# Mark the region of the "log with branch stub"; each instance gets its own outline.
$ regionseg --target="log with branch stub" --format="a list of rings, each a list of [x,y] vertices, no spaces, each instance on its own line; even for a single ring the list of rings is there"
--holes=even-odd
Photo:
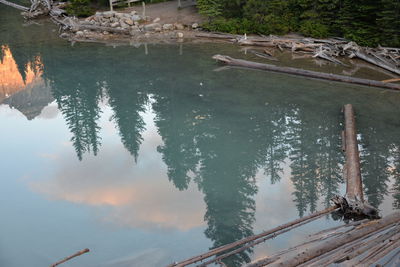
[[[256,69],[270,71],[302,76],[319,79],[341,82],[370,86],[383,88],[395,90],[400,90],[400,85],[396,84],[386,83],[379,81],[364,79],[357,78],[340,75],[324,73],[306,70],[288,67],[281,67],[273,65],[237,59],[228,56],[220,55],[214,55],[213,59],[231,66],[235,66],[240,67]]]

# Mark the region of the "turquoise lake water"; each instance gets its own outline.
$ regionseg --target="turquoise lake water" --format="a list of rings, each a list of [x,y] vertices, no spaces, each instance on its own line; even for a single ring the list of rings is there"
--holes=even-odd
[[[14,10],[0,5],[0,158],[1,162],[0,189],[0,267],[47,266],[83,248],[90,248],[91,252],[64,264],[64,266],[163,266],[273,227],[329,206],[329,199],[336,194],[343,194],[343,155],[341,151],[342,106],[351,102],[356,110],[365,194],[369,202],[386,214],[400,207],[400,94],[392,91],[307,79],[280,74],[240,69],[221,69],[210,57],[218,53],[237,57],[255,59],[235,46],[216,44],[148,45],[146,55],[144,46],[108,46],[97,44],[71,44],[58,38],[58,28],[45,21],[27,25]],[[229,266],[237,266],[296,244],[315,231],[342,223],[339,218],[326,217],[224,261]],[[289,63],[338,73],[346,70],[330,65],[320,67],[308,59]],[[362,67],[355,75],[379,79],[383,76]]]

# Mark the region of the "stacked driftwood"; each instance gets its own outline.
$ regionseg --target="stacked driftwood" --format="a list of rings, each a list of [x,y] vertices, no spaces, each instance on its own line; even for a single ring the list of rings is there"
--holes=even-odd
[[[21,13],[26,19],[33,19],[44,16],[57,17],[59,17],[65,14],[65,10],[62,8],[66,5],[63,3],[54,3],[53,0],[30,0],[31,4],[30,8],[25,8],[21,10],[25,11]]]
[[[364,221],[360,221],[344,225],[331,229],[326,230],[310,236],[310,240],[304,243],[251,263],[245,267],[276,266],[283,266],[287,267],[294,266],[327,266],[331,264],[338,264],[343,263],[344,266],[371,266],[375,263],[379,263],[383,265],[391,263],[395,256],[399,259],[400,239],[400,212],[396,212],[381,219],[368,222]]]
[[[372,64],[396,74],[400,76],[400,48],[380,47],[375,48],[361,47],[354,42],[350,42],[341,38],[320,39],[297,37],[258,36],[246,36],[216,33],[199,33],[195,36],[202,38],[208,38],[221,40],[238,44],[244,46],[256,47],[265,49],[262,53],[256,53],[256,55],[267,58],[271,56],[269,50],[264,48],[276,48],[280,50],[289,49],[294,53],[309,54],[314,57],[323,59],[338,64],[346,66],[346,64],[342,63],[339,58],[343,57],[358,58]]]

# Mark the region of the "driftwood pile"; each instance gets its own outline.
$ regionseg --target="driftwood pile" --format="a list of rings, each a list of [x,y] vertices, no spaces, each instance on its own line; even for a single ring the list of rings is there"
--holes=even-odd
[[[384,69],[395,74],[400,75],[400,48],[380,47],[374,48],[370,48],[358,46],[355,42],[349,42],[341,38],[319,39],[299,37],[295,38],[271,36],[246,36],[216,33],[199,33],[195,35],[200,38],[208,38],[226,41],[244,46],[256,47],[261,48],[276,48],[282,51],[288,49],[295,53],[310,54],[311,57],[320,58],[338,64],[348,66],[337,59],[341,57],[357,58]],[[271,55],[267,49],[264,49],[263,53],[259,53],[256,55],[270,59]]]
[[[344,225],[331,229],[325,230],[311,236],[309,241],[265,258],[258,260],[247,265],[246,267],[275,266],[283,266],[287,267],[296,266],[325,266],[342,263],[346,266],[371,266],[375,263],[388,264],[394,259],[391,257],[385,258],[386,256],[395,255],[399,256],[397,251],[400,247],[400,212],[396,212],[391,214],[380,220],[368,221],[360,221]]]

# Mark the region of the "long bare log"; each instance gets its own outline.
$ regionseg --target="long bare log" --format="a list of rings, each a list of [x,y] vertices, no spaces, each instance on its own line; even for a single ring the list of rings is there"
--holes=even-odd
[[[282,225],[256,235],[250,236],[246,238],[237,241],[211,250],[207,252],[202,254],[185,260],[180,262],[169,265],[171,267],[173,266],[178,267],[182,267],[205,259],[215,255],[226,251],[260,238],[273,234],[277,232],[285,229],[312,219],[318,217],[322,215],[330,213],[338,209],[335,207],[330,207],[323,210],[295,220],[291,222]]]
[[[349,83],[383,88],[395,90],[400,90],[400,85],[396,84],[385,83],[378,81],[351,77],[340,75],[323,73],[288,67],[281,67],[273,65],[254,62],[238,59],[232,58],[228,56],[220,55],[214,55],[213,58],[228,65],[249,68],[283,73],[319,79]]]
[[[76,24],[72,26],[73,31],[76,31],[91,30],[104,32],[105,31],[112,33],[124,34],[129,35],[130,33],[129,29],[120,29],[116,28],[99,26],[93,25]]]
[[[364,202],[364,198],[363,194],[362,185],[359,154],[357,140],[357,135],[354,110],[352,104],[348,104],[344,106],[345,130],[345,142],[346,164],[346,169],[347,171],[346,178],[347,183],[346,188],[346,193],[347,197],[354,199],[358,199],[359,201]]]
[[[264,242],[269,239],[275,238],[277,236],[287,232],[293,229],[301,226],[319,218],[320,217],[326,215],[324,214],[320,214],[320,216],[311,218],[311,219],[305,221],[287,228],[278,231],[262,238],[257,239],[248,243],[247,244],[236,249],[211,259],[197,266],[200,267],[204,267],[212,263],[221,261],[221,260],[230,256],[238,253],[247,249],[255,246],[260,243]]]
[[[71,260],[71,259],[84,254],[89,252],[90,251],[87,247],[86,249],[84,249],[75,253],[74,254],[63,259],[51,265],[50,266],[50,267],[54,267],[63,263],[67,261]]]
[[[353,231],[328,241],[323,244],[321,244],[312,247],[294,256],[295,257],[288,258],[278,263],[271,264],[271,266],[283,266],[287,267],[296,266],[305,263],[310,260],[326,253],[333,250],[346,244],[369,234],[377,231],[389,225],[394,224],[400,222],[400,212],[395,212],[376,222],[368,225],[362,228],[357,231]]]
[[[4,4],[11,7],[24,11],[29,11],[29,8],[24,6],[19,5],[5,0],[0,0],[0,3]]]

